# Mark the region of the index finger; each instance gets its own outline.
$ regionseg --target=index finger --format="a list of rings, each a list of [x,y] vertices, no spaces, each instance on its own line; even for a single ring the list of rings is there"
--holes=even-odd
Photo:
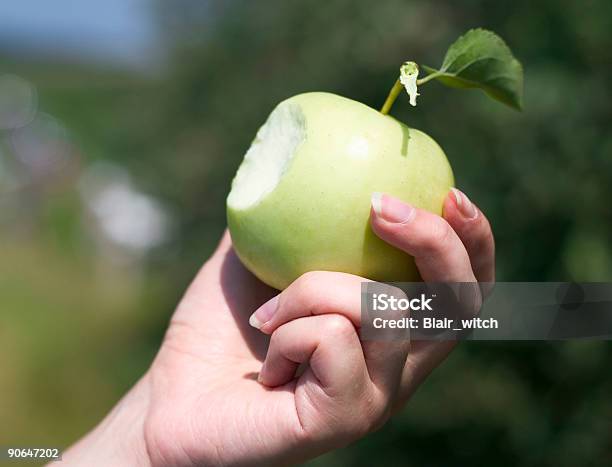
[[[461,241],[449,223],[441,217],[425,210],[417,208],[387,194],[373,193],[372,198],[371,223],[373,231],[383,240],[413,256],[422,278],[427,282],[476,282],[467,252]]]

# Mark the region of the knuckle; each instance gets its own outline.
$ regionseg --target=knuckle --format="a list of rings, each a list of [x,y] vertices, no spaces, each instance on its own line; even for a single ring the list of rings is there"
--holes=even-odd
[[[436,253],[443,251],[446,249],[452,239],[453,234],[453,230],[447,222],[441,218],[433,223],[431,229],[427,236],[423,241],[422,247],[425,252],[429,254]]]
[[[355,328],[349,319],[341,315],[337,314],[326,315],[326,318],[323,323],[322,330],[327,336],[333,337],[344,336],[349,335],[355,332]]]
[[[321,282],[321,272],[317,271],[310,271],[303,274],[295,281],[293,285],[294,293],[299,297],[311,297],[316,290],[318,286]]]
[[[389,284],[380,282],[382,283],[376,283],[376,291],[380,294],[385,294],[394,297],[398,299],[403,299],[408,298],[406,292],[400,288],[396,286]]]
[[[308,271],[304,273],[296,280],[302,283],[308,284],[313,283],[317,283],[323,273],[324,272],[318,271]]]
[[[323,271],[313,271],[302,274],[292,285],[290,293],[292,302],[298,302],[307,314],[319,314],[332,312],[336,307],[336,301],[334,296],[330,292],[329,283],[330,285],[330,273]]]

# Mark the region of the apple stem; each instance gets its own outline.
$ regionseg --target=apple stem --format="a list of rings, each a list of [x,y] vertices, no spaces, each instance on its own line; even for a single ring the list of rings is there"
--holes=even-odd
[[[387,115],[398,96],[402,92],[403,86],[398,78],[393,86],[390,91],[380,111],[383,115]]]

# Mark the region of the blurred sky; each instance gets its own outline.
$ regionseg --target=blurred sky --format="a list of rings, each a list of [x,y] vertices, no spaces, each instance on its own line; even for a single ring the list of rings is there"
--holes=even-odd
[[[107,0],[95,3],[76,0],[56,0],[52,1],[38,0],[2,0],[0,4],[0,52],[19,57],[23,54],[73,61],[95,62],[142,68],[146,68],[156,63],[160,58],[156,41],[157,34],[151,10],[151,0]]]

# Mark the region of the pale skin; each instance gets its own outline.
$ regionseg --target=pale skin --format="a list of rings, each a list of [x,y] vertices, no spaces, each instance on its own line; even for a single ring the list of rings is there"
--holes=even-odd
[[[230,235],[226,232],[213,256],[205,263],[176,309],[157,357],[143,377],[94,430],[64,453],[63,463],[69,465],[243,466],[296,464],[355,441],[382,426],[396,410],[400,410],[424,379],[453,350],[454,342],[362,342],[359,338],[361,277],[335,272],[311,272],[300,277],[280,294],[259,281],[243,267],[232,249]],[[421,275],[425,281],[494,282],[494,242],[489,223],[481,211],[461,192],[452,190],[445,200],[443,218],[414,208],[386,195],[377,198],[371,211],[371,227],[380,238],[414,256]],[[295,373],[300,363],[305,371]]]

